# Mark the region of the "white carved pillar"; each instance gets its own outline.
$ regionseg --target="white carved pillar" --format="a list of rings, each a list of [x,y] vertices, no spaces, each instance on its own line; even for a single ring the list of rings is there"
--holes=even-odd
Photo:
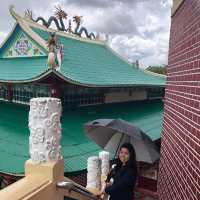
[[[61,126],[60,122],[61,112],[61,102],[59,99],[55,98],[33,98],[30,102],[29,123],[30,135],[29,139],[30,151],[30,156],[32,161],[36,164],[38,164],[50,161],[57,161],[61,159],[61,151],[60,153],[61,148],[60,144],[61,132]]]

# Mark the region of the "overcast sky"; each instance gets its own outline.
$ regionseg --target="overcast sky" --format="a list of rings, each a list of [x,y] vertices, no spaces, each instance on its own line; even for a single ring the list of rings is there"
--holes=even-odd
[[[25,9],[32,9],[34,18],[41,16],[47,18],[54,13],[54,9],[55,5],[60,5],[68,14],[69,18],[71,18],[75,15],[79,15],[83,16],[83,25],[90,31],[95,31],[101,33],[109,34],[108,41],[109,45],[120,54],[131,61],[140,60],[140,66],[145,67],[151,65],[158,65],[167,64],[170,23],[171,1],[173,0],[8,0],[6,1],[1,1],[0,12],[0,43],[2,41],[11,29],[14,23],[14,21],[10,15],[8,9],[9,5],[14,5],[17,12],[23,16]]]

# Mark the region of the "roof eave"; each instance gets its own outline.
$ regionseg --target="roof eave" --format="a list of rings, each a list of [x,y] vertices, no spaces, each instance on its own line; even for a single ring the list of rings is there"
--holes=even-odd
[[[47,69],[47,70],[35,77],[29,79],[23,80],[0,80],[1,83],[29,83],[36,82],[40,81],[48,76],[52,73],[52,70],[51,69]]]
[[[134,87],[132,86],[139,87],[165,87],[165,84],[161,85],[157,84],[118,84],[102,85],[92,84],[86,83],[82,83],[78,81],[73,80],[65,76],[61,73],[59,71],[53,70],[52,72],[60,78],[67,82],[72,83],[72,84],[86,87],[97,88],[103,88],[124,87]]]

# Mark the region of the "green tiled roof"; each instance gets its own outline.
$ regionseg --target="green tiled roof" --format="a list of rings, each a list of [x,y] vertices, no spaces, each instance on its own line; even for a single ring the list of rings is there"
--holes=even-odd
[[[66,35],[57,34],[59,40],[64,46],[64,55],[60,72],[53,71],[59,76],[67,81],[70,81],[76,84],[99,87],[131,86],[165,86],[165,78],[146,73],[141,70],[137,69],[121,58],[103,42],[92,42],[82,39],[69,37]],[[16,58],[3,58],[3,56],[8,49],[13,45],[17,37],[23,32],[30,41],[42,49],[46,49],[45,41],[47,41],[49,36],[48,29],[44,30],[38,27],[34,29],[29,22],[24,20],[25,24],[30,27],[30,31],[18,24],[12,33],[0,49],[0,81],[30,81],[41,78],[48,69],[47,64],[47,56]],[[33,39],[31,34],[33,33],[43,41],[43,46]]]
[[[92,155],[97,155],[99,151],[99,147],[86,137],[83,131],[83,123],[100,118],[120,118],[133,123],[145,132],[154,140],[160,138],[162,122],[163,106],[162,102],[158,101],[147,101],[149,102],[134,103],[115,105],[109,105],[94,107],[83,108],[73,111],[63,111],[62,118],[62,138],[61,143],[65,166],[65,172],[69,173],[82,170],[86,168],[87,158]],[[28,121],[28,115],[29,107],[27,106],[0,102],[0,172],[16,174],[24,174],[24,163],[29,157],[28,136],[29,138]]]
[[[142,85],[165,86],[165,78],[147,74],[142,71],[135,68],[115,54],[107,45],[103,44],[92,43],[75,39],[69,38],[62,36],[58,36],[59,40],[64,46],[64,58],[62,64],[61,70],[61,74],[65,77],[74,81],[82,84],[104,86],[130,85]],[[37,28],[33,28],[31,29],[43,38],[43,39],[48,40],[48,34],[47,32]]]
[[[158,87],[160,86],[165,87],[165,77],[161,77],[146,73],[141,70],[137,69],[120,57],[103,42],[97,41],[92,41],[74,36],[63,32],[59,32],[45,27],[18,15],[11,7],[10,12],[16,21],[16,25],[11,33],[0,48],[0,81],[22,81],[40,79],[42,75],[46,75],[47,73],[43,74],[48,70],[47,64],[47,56],[43,57],[38,56],[34,58],[24,57],[26,58],[9,58],[5,59],[3,55],[8,55],[4,53],[12,48],[18,38],[23,33],[25,38],[26,38],[43,52],[44,50],[44,55],[48,54],[48,49],[46,43],[47,40],[51,31],[56,32],[60,42],[64,45],[64,56],[60,72],[53,70],[54,73],[67,81],[70,81],[76,84],[99,87],[131,86],[154,86]]]
[[[0,81],[10,81],[8,80],[17,81],[22,81],[31,79],[35,78],[39,76],[47,70],[47,66],[46,61],[47,63],[47,57],[30,57],[26,58],[20,57],[18,58],[0,58]]]

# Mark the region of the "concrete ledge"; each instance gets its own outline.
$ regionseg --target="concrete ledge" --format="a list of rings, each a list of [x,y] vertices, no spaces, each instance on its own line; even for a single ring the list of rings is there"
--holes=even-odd
[[[4,189],[0,191],[0,200],[40,200],[44,199],[55,200],[62,200],[63,198],[62,194],[60,193],[56,187],[56,183],[64,179],[63,159],[57,162],[49,162],[42,164],[38,165],[34,164],[31,160],[28,160],[25,165],[25,173],[26,177],[12,184]]]
[[[35,176],[30,176],[26,177],[7,187],[0,192],[0,199],[5,200],[14,200],[29,199],[30,195],[35,193],[35,192],[43,189],[49,185],[50,183],[49,181],[40,176],[39,176],[33,175]]]
[[[35,164],[30,160],[27,160],[25,164],[25,176],[27,177],[34,174],[36,175],[40,175],[41,176],[47,180],[52,181],[58,181],[63,179],[64,175],[64,164],[63,160],[59,160],[58,162],[49,162],[42,164],[39,165]]]
[[[171,13],[171,16],[173,16],[181,5],[185,0],[173,0],[173,5]]]

